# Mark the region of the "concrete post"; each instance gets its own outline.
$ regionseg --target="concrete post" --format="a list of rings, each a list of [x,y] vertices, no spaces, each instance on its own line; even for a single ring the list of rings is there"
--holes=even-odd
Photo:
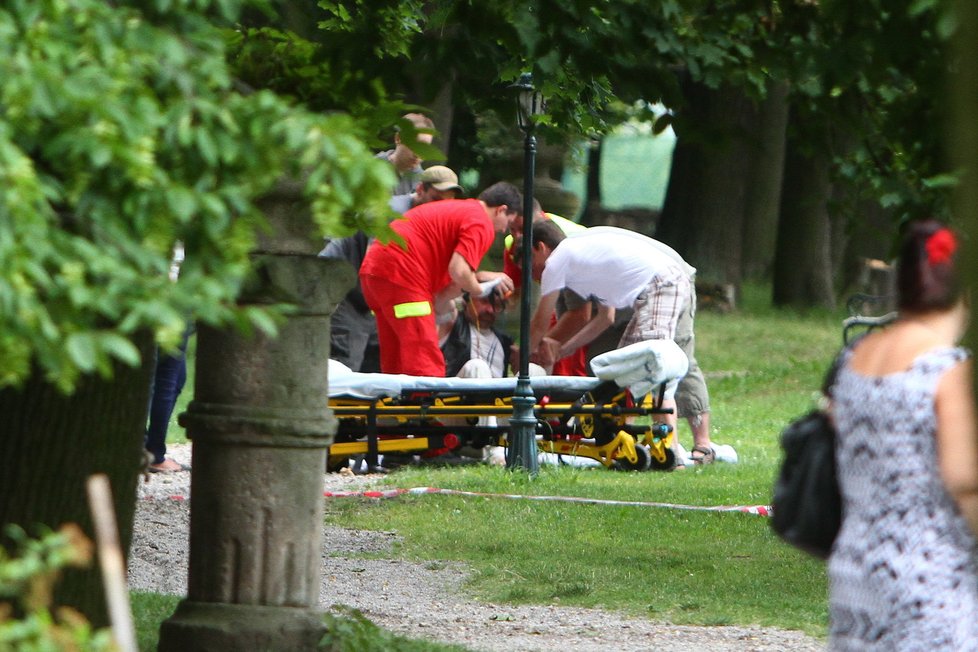
[[[318,605],[321,582],[323,503],[322,490],[327,448],[336,424],[327,406],[327,374],[329,350],[329,315],[356,278],[350,265],[315,257],[322,240],[311,236],[312,226],[296,185],[284,185],[263,205],[274,232],[262,239],[254,256],[254,277],[242,293],[240,303],[251,306],[284,301],[298,306],[275,337],[202,327],[198,330],[195,395],[181,421],[193,442],[189,576],[188,595],[161,628],[159,651],[172,652],[255,650],[314,650],[325,629]]]

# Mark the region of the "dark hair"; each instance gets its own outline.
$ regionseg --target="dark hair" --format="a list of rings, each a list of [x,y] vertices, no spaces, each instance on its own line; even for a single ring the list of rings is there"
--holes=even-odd
[[[497,182],[481,192],[478,199],[484,202],[488,207],[494,207],[506,205],[509,211],[520,211],[522,203],[522,196],[519,190],[514,185],[507,182]]]
[[[532,206],[533,214],[534,218],[544,211],[538,199],[534,197],[532,200]],[[518,213],[522,218],[524,212],[524,208],[522,202],[519,208]]]
[[[898,306],[900,310],[918,313],[951,308],[959,299],[961,292],[956,266],[957,235],[944,224],[934,218],[910,221],[905,229],[897,264],[897,284]]]
[[[532,242],[534,246],[542,242],[548,246],[551,250],[555,249],[567,236],[563,231],[553,220],[547,219],[538,219],[533,221],[533,229]]]

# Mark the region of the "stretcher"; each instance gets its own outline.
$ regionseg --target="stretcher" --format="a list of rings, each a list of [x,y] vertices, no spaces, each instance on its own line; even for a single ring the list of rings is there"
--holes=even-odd
[[[535,404],[537,450],[543,453],[590,458],[609,468],[624,470],[672,469],[675,464],[672,429],[661,418],[672,410],[663,406],[663,398],[669,398],[689,365],[685,355],[672,340],[647,341],[596,357],[591,363],[597,377],[538,376],[530,378]],[[332,360],[329,373],[329,406],[339,422],[335,439],[329,450],[329,469],[337,469],[347,464],[351,457],[362,455],[373,465],[381,454],[417,454],[429,458],[463,447],[506,446],[517,378],[442,378],[354,372]]]

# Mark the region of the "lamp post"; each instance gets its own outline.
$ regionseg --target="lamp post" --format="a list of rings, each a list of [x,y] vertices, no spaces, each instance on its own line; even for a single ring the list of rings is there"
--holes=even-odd
[[[543,113],[542,95],[534,88],[531,73],[523,73],[517,82],[510,87],[517,93],[517,107],[518,123],[525,136],[524,143],[523,232],[521,247],[521,262],[520,349],[520,366],[513,404],[507,462],[507,469],[525,469],[532,475],[536,475],[540,469],[535,438],[536,422],[534,411],[535,399],[529,377],[529,345],[532,251],[533,191],[535,170],[536,140],[534,133],[534,118]]]

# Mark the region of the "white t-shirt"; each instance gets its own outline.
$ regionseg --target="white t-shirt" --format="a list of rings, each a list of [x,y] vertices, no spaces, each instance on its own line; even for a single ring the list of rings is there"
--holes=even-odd
[[[583,297],[594,297],[603,304],[619,309],[630,308],[640,293],[646,288],[655,276],[678,267],[685,273],[688,266],[683,261],[682,265],[661,249],[664,245],[638,233],[613,227],[594,227],[565,238],[554,250],[547,260],[541,279],[541,294],[546,295],[566,287]]]
[[[603,226],[590,227],[591,231],[600,233],[606,231],[627,235],[638,239],[653,246],[660,252],[668,256],[682,268],[691,279],[696,276],[696,268],[688,264],[676,250],[664,243],[636,232],[615,227]]]

